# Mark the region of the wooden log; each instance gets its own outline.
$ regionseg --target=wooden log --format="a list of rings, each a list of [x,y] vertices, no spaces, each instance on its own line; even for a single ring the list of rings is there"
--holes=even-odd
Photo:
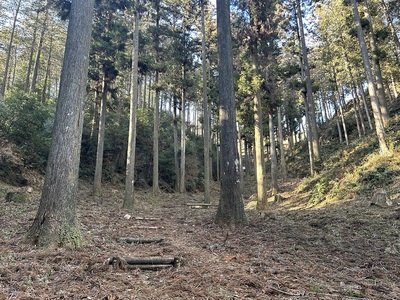
[[[191,207],[192,208],[199,208],[203,209],[208,208],[212,206],[217,206],[217,205],[209,203],[186,203],[186,205]]]
[[[160,220],[160,218],[150,217],[135,217],[135,220],[142,221],[156,221]]]
[[[164,227],[160,226],[136,226],[133,228],[138,229],[144,229],[153,230],[160,229],[164,229]]]
[[[127,269],[138,269],[149,270],[156,270],[164,268],[177,267],[180,265],[180,259],[176,257],[138,257],[134,258],[130,257],[124,258],[112,257],[106,260],[107,263],[114,266],[114,267],[126,270]]]
[[[142,265],[128,265],[127,268],[131,270],[133,269],[150,270],[155,271],[163,269],[166,269],[174,267],[174,265],[170,264],[165,264],[155,265],[146,264]]]
[[[160,243],[164,241],[164,239],[163,238],[155,239],[149,239],[131,238],[119,238],[120,243],[121,242],[124,242],[132,244],[141,244],[156,243]]]
[[[177,258],[173,257],[127,257],[123,259],[130,265],[136,264],[140,265],[145,264],[155,264],[153,265],[162,264],[174,264],[177,260]]]

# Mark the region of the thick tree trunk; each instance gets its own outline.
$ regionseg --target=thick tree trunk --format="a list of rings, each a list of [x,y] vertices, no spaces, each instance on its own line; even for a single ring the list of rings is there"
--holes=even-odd
[[[390,152],[386,142],[384,125],[379,105],[379,101],[377,97],[376,92],[373,74],[369,59],[366,45],[363,31],[361,26],[359,13],[357,5],[356,0],[351,0],[354,16],[355,22],[357,26],[357,33],[359,41],[363,62],[364,68],[366,75],[368,83],[368,89],[371,100],[371,104],[374,118],[376,132],[379,144],[381,154],[386,155]]]
[[[219,68],[219,95],[220,99],[219,116],[221,128],[221,136],[220,140],[221,150],[221,182],[220,199],[216,216],[216,223],[223,224],[233,227],[247,223],[244,208],[240,186],[239,165],[236,139],[237,135],[236,130],[236,115],[233,80],[233,64],[230,19],[230,1],[226,0],[217,0],[217,24],[218,46]]]
[[[130,110],[129,129],[128,142],[127,157],[126,168],[125,189],[125,193],[123,207],[128,209],[132,209],[135,203],[134,192],[135,168],[136,135],[137,134],[136,125],[137,114],[138,98],[138,67],[139,53],[138,55],[139,47],[139,14],[137,9],[134,16],[133,45],[132,58],[131,75],[130,98]]]
[[[94,0],[74,0],[72,4],[70,15],[66,45],[60,85],[60,95],[58,100],[50,150],[43,189],[38,212],[27,236],[27,241],[40,246],[69,246],[75,248],[81,246],[82,238],[76,212],[80,150],[83,125],[83,111],[86,94],[87,73],[88,69],[92,19],[93,15]]]

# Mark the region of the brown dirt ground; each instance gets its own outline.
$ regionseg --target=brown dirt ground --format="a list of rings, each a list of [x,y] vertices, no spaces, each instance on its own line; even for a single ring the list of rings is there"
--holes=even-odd
[[[193,209],[186,206],[187,202],[202,201],[202,194],[161,194],[157,197],[143,191],[136,192],[137,206],[130,219],[123,218],[127,212],[120,209],[122,202],[122,187],[105,187],[102,198],[90,197],[90,188],[82,183],[79,199],[79,214],[84,241],[83,247],[76,251],[61,249],[43,250],[23,243],[23,238],[33,220],[37,208],[40,190],[35,190],[26,204],[17,204],[0,199],[0,299],[220,299],[400,299],[400,212],[398,206],[386,207],[370,206],[368,200],[359,199],[324,208],[288,210],[299,199],[289,196],[262,217],[254,210],[247,210],[249,225],[235,230],[216,226],[213,222],[216,206],[206,209]],[[181,258],[181,265],[176,268],[158,271],[124,270],[104,263],[113,256],[124,257],[147,257],[156,256]],[[118,241],[120,237],[143,238],[164,238],[163,243],[134,245]],[[214,205],[218,200],[218,190],[213,188]],[[158,220],[139,220],[134,217],[160,218]],[[292,189],[289,183],[285,188]]]

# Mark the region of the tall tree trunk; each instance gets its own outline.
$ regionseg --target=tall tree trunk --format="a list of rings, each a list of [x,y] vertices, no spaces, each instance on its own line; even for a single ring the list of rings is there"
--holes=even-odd
[[[106,80],[106,75],[103,73],[102,91],[101,106],[100,110],[99,127],[97,143],[96,159],[95,174],[94,176],[93,193],[96,197],[101,194],[101,186],[102,174],[103,164],[104,144],[105,130],[106,114],[107,100],[108,88],[108,84]]]
[[[278,115],[278,133],[280,150],[281,166],[282,178],[285,182],[287,178],[287,169],[285,155],[284,146],[283,131],[282,124],[281,107],[278,107],[277,113]]]
[[[266,210],[267,208],[266,185],[265,180],[265,173],[264,150],[264,142],[263,125],[262,102],[259,90],[257,90],[253,100],[254,102],[253,110],[254,112],[254,133],[255,161],[255,165],[257,188],[257,209],[262,210]]]
[[[377,94],[379,101],[379,107],[381,112],[383,124],[386,127],[389,121],[389,112],[385,93],[384,88],[384,84],[378,54],[378,49],[375,37],[375,34],[372,19],[370,15],[369,8],[367,0],[364,0],[365,5],[367,14],[367,18],[369,22],[369,35],[371,51],[372,57],[373,69],[375,73],[376,81],[376,86]]]
[[[48,80],[50,76],[50,71],[52,54],[53,36],[53,34],[51,34],[50,38],[49,51],[46,66],[45,77],[41,95],[41,101],[43,104],[46,100],[47,96],[46,94],[47,90]]]
[[[37,214],[27,234],[27,241],[40,246],[65,246],[75,248],[81,246],[82,238],[76,212],[78,188],[79,163],[83,122],[83,112],[86,90],[89,56],[94,0],[74,0],[72,4],[70,14],[64,60],[61,77],[60,92],[56,111],[51,144],[42,194]]]
[[[311,77],[310,73],[310,69],[308,59],[307,48],[305,40],[304,28],[303,24],[301,7],[300,0],[296,0],[297,14],[301,45],[302,57],[305,78],[306,80],[306,95],[309,108],[309,119],[311,131],[312,136],[311,137],[313,152],[314,157],[316,161],[321,160],[320,149],[316,119],[315,106],[312,93]]]
[[[348,137],[347,128],[344,116],[343,108],[343,102],[344,102],[340,92],[336,83],[336,87],[338,98],[337,96],[338,101],[337,101],[340,113],[340,116],[342,124],[344,136],[345,138],[345,142],[347,146],[349,145],[349,141]]]
[[[153,110],[154,108],[153,115],[154,122],[153,127],[153,184],[152,182],[153,193],[159,193],[159,129],[160,117],[159,113],[160,97],[160,89],[158,85],[159,83],[159,72],[157,69],[155,73],[155,78],[154,85],[156,86],[156,90],[154,99]]]
[[[371,100],[371,104],[374,118],[376,132],[379,144],[381,154],[385,155],[389,153],[389,149],[386,142],[384,124],[382,120],[381,112],[379,106],[379,101],[377,97],[376,92],[373,74],[369,59],[366,45],[363,31],[361,26],[359,13],[357,5],[356,0],[351,0],[354,16],[355,22],[357,26],[357,33],[359,41],[363,62],[364,68],[366,75],[368,83],[368,89]]]
[[[186,163],[186,99],[185,87],[182,87],[181,100],[181,143],[180,168],[180,185],[179,189],[180,193],[184,193],[185,191],[185,183],[186,167],[185,169]],[[182,75],[183,81],[185,81],[186,75],[185,66],[183,66],[182,69]]]
[[[203,129],[204,145],[204,202],[209,204],[211,200],[210,197],[210,121],[208,104],[207,89],[207,67],[206,52],[205,29],[205,1],[202,1],[201,6],[201,18],[202,40],[202,67],[203,75],[202,73],[203,95]]]
[[[21,3],[23,1],[19,0],[18,0],[16,8],[16,10],[13,21],[12,29],[10,39],[7,48],[7,52],[6,61],[5,65],[3,78],[2,83],[0,89],[0,98],[4,98],[5,93],[8,79],[9,66],[11,57],[11,53],[13,45],[14,38],[16,26],[16,24],[19,12]]]
[[[44,37],[47,27],[48,11],[47,4],[46,6],[45,17],[43,22],[43,26],[40,34],[38,47],[36,55],[33,73],[30,89],[30,92],[34,92],[36,86],[39,69],[41,54],[43,45]]]
[[[36,16],[35,20],[34,29],[31,46],[29,59],[24,88],[24,92],[26,93],[29,91],[30,83],[31,70],[33,61],[33,57],[35,48],[36,40],[38,25],[37,25],[39,20],[40,10],[37,10],[36,12]],[[51,47],[50,50],[51,52]]]
[[[238,154],[236,139],[236,115],[233,80],[233,63],[230,20],[230,1],[226,0],[217,0],[217,32],[218,46],[219,68],[219,94],[220,100],[219,117],[221,128],[221,136],[220,140],[221,150],[221,182],[220,199],[216,216],[216,223],[225,224],[232,227],[247,223],[242,200],[242,193],[240,189],[240,180]]]
[[[400,50],[400,42],[397,33],[396,29],[390,16],[388,8],[385,2],[385,0],[381,0],[381,5],[385,14],[392,36],[395,46],[395,51],[397,59],[398,63],[399,62]]]
[[[270,142],[271,150],[270,148],[271,162],[271,195],[275,195],[278,194],[278,168],[277,157],[276,146],[274,128],[273,115],[271,111],[270,110],[268,114],[269,124],[269,134]]]
[[[369,126],[369,127],[372,131],[373,127],[369,111],[364,90],[361,84],[358,85],[358,90],[360,93],[363,103],[364,108],[367,118]]]
[[[179,150],[178,141],[178,125],[177,106],[177,102],[175,96],[173,99],[173,117],[174,115],[173,124],[173,129],[174,149],[174,163],[175,183],[175,191],[179,191],[180,184],[179,183],[180,178],[179,167],[179,161],[178,154]]]
[[[134,16],[133,44],[131,74],[130,99],[130,107],[129,130],[128,141],[127,158],[126,167],[125,190],[125,195],[123,204],[123,208],[132,209],[135,203],[134,192],[135,168],[136,135],[137,135],[136,125],[138,100],[138,67],[139,53],[138,55],[139,47],[139,13],[137,7]]]

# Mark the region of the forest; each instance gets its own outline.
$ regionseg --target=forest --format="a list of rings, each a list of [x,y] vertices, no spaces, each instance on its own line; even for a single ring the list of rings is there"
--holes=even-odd
[[[0,3],[0,299],[391,299],[400,299],[400,8],[398,0],[182,0],[5,0]]]

